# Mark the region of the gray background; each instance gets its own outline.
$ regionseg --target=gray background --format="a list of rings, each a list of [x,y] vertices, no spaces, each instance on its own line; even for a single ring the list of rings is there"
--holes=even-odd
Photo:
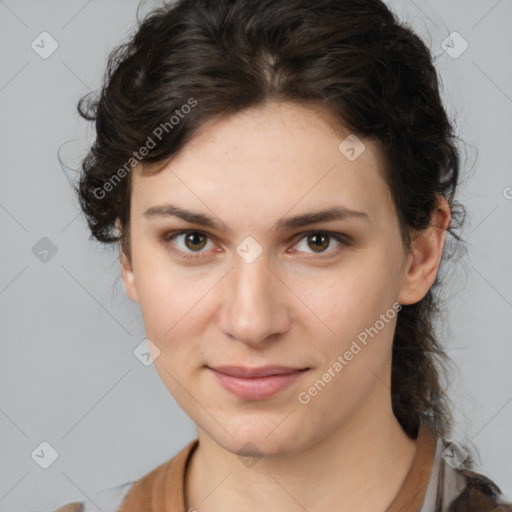
[[[86,501],[86,510],[115,510],[129,486],[116,491],[116,486],[135,480],[178,453],[196,434],[195,428],[162,384],[153,366],[144,366],[132,353],[145,337],[139,308],[125,296],[115,252],[87,239],[89,235],[68,182],[73,173],[64,173],[57,156],[58,149],[65,164],[76,169],[95,133],[75,112],[80,95],[99,87],[109,51],[135,29],[137,0],[6,0],[0,2],[0,37],[1,45],[0,92],[2,161],[0,196],[1,257],[0,276],[1,349],[0,440],[0,511],[50,511],[69,501]],[[468,223],[463,235],[470,243],[468,255],[452,270],[456,278],[448,294],[451,300],[447,326],[438,328],[459,371],[449,387],[456,406],[457,427],[452,440],[472,443],[479,453],[479,470],[497,482],[508,497],[512,497],[512,446],[510,440],[512,421],[511,329],[512,311],[511,236],[512,204],[512,35],[512,0],[421,1],[397,0],[387,2],[423,36],[436,55],[443,86],[443,94],[450,116],[457,116],[457,130],[468,145],[464,171],[471,174],[458,196],[468,209]],[[453,31],[458,31],[470,46],[456,59],[443,52],[441,42]],[[53,54],[44,60],[30,46],[46,30],[60,45]],[[38,465],[45,457],[30,456],[46,440],[59,455],[47,470]],[[141,7],[140,16],[157,3],[147,1]],[[39,252],[49,247],[48,238],[58,252]]]

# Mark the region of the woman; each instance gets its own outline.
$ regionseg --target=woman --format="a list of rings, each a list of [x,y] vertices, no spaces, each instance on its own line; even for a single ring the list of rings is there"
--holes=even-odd
[[[132,39],[112,53],[99,100],[79,102],[81,116],[96,121],[97,139],[83,165],[78,196],[93,236],[104,243],[119,243],[122,278],[129,298],[140,304],[151,356],[163,383],[197,426],[198,437],[173,458],[133,483],[118,511],[156,511],[306,510],[395,511],[509,511],[496,484],[476,472],[464,446],[447,442],[452,426],[449,404],[440,382],[446,356],[433,328],[439,307],[440,265],[448,259],[447,239],[462,223],[464,208],[455,200],[460,168],[456,138],[439,96],[437,73],[426,45],[409,29],[401,25],[381,0],[182,0],[154,11],[141,23]]]

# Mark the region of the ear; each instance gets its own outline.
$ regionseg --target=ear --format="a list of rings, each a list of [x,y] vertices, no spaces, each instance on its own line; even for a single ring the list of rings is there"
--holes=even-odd
[[[405,305],[417,303],[426,295],[436,278],[441,260],[446,231],[451,219],[450,209],[448,203],[444,197],[438,195],[436,208],[432,215],[430,226],[426,230],[415,232],[412,244],[412,253],[408,255],[405,271],[404,280],[397,299],[399,303]]]
[[[122,277],[127,294],[131,300],[138,303],[139,301],[135,283],[135,277],[131,262],[130,261],[122,248],[121,243],[119,246],[120,255],[121,271]],[[115,223],[118,233],[122,229],[118,218]]]

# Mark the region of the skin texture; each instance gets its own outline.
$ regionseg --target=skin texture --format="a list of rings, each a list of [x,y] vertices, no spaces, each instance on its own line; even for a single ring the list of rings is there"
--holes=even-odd
[[[403,250],[395,209],[382,173],[381,155],[375,142],[364,140],[365,151],[352,162],[337,148],[348,134],[322,109],[287,103],[271,103],[205,124],[188,145],[158,174],[144,177],[137,167],[132,174],[131,219],[131,261],[122,253],[122,277],[129,297],[140,304],[147,336],[153,343],[154,364],[166,387],[197,426],[200,445],[192,458],[186,482],[186,505],[202,512],[240,510],[384,510],[400,490],[415,454],[415,441],[407,437],[392,413],[390,389],[392,343],[396,315],[345,365],[306,405],[298,402],[298,394],[307,390],[350,348],[353,341],[396,304],[411,304],[421,300],[436,279],[450,213],[446,201],[440,200],[429,229],[416,235],[410,253]],[[206,366],[231,365],[258,367],[273,364],[309,369],[288,388],[264,400],[245,401],[223,389]],[[369,220],[354,218],[319,223],[285,232],[271,231],[279,219],[329,207],[342,206],[368,213]],[[146,208],[168,203],[217,218],[226,231],[190,224],[175,217],[144,218]],[[250,235],[263,251],[251,264],[238,255],[237,248]],[[338,232],[349,237],[345,245],[329,237],[316,243],[303,233],[309,230]],[[165,235],[182,229],[200,231],[208,236],[189,240],[183,235],[166,242]],[[247,465],[238,455],[256,457]]]

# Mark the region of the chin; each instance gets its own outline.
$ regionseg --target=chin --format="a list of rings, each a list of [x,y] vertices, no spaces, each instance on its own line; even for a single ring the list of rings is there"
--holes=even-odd
[[[231,425],[226,429],[233,434],[231,436],[223,431],[220,438],[215,436],[214,441],[228,451],[241,457],[250,457],[254,458],[269,457],[269,458],[290,455],[298,452],[301,448],[301,442],[298,435],[299,429],[294,430],[290,424],[287,429],[282,425],[276,428],[277,423],[273,422],[271,427],[267,428],[263,422],[259,425],[247,425],[247,421],[243,428],[238,425]]]

